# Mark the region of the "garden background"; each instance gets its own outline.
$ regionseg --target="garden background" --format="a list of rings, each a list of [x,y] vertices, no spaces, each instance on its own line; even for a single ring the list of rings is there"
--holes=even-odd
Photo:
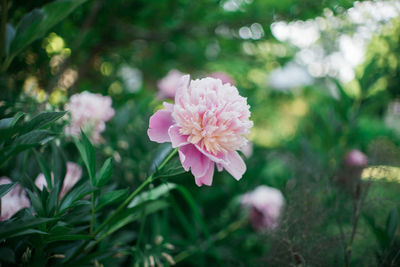
[[[0,266],[167,266],[175,264],[183,266],[400,266],[399,208],[400,200],[400,1],[302,0],[203,0],[199,1],[173,0],[158,1],[104,0],[15,1],[1,0],[0,51],[0,167],[1,185]],[[232,84],[247,101],[254,125],[247,136],[250,142],[240,153],[247,166],[246,174],[237,182],[228,171],[214,172],[212,186],[197,186],[191,172],[186,172],[169,144],[159,144],[150,140],[148,134],[150,116],[164,107],[162,102],[174,103],[169,91],[183,74],[189,74],[192,80],[211,76]],[[261,186],[278,189],[264,198],[279,192],[280,201],[267,203],[267,212],[245,203],[244,195]],[[80,115],[88,121],[73,129],[75,105],[73,99],[86,91],[98,95],[99,101]],[[78,168],[79,178],[67,186],[68,175],[73,167]],[[268,213],[270,205],[278,205],[276,214]],[[258,215],[271,220],[260,224]]]

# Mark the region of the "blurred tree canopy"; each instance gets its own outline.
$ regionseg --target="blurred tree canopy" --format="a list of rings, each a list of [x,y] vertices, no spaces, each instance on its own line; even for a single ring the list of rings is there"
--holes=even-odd
[[[48,32],[45,39],[40,38],[31,44],[30,48],[18,56],[7,69],[8,75],[2,80],[4,85],[14,91],[20,91],[27,76],[32,75],[37,76],[40,87],[50,92],[56,89],[59,79],[69,67],[77,71],[77,79],[73,84],[74,91],[88,90],[105,92],[116,77],[120,65],[128,65],[140,69],[147,86],[153,89],[155,80],[160,79],[170,68],[177,68],[184,72],[191,73],[220,69],[236,74],[244,74],[250,67],[267,64],[266,62],[243,52],[243,44],[249,42],[256,43],[274,39],[268,26],[275,20],[310,19],[320,14],[325,7],[339,13],[351,6],[353,1],[346,0],[304,1],[287,0],[283,1],[238,0],[220,1],[108,1],[100,0],[98,1],[86,1],[69,16],[63,23],[59,23]],[[8,1],[8,22],[15,27],[26,13],[53,1],[47,1]],[[239,36],[240,27],[251,27],[251,25],[261,26],[261,32],[244,39]],[[46,49],[46,42],[51,42],[56,49]],[[48,35],[53,31],[56,35]]]

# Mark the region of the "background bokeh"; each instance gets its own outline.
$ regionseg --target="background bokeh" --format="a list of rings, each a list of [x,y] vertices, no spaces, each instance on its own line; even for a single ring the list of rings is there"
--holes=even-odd
[[[241,95],[247,97],[254,124],[249,138],[253,145],[251,156],[246,157],[247,171],[241,181],[237,182],[226,172],[215,174],[212,187],[197,187],[191,174],[180,170],[178,158],[171,162],[169,172],[161,181],[183,185],[191,199],[175,192],[168,199],[169,207],[146,216],[118,231],[103,242],[131,249],[129,253],[102,258],[99,262],[105,266],[126,265],[143,266],[150,256],[168,252],[181,266],[202,266],[209,264],[232,266],[337,266],[346,263],[346,252],[351,246],[352,252],[350,262],[352,266],[395,266],[400,263],[400,238],[397,225],[400,196],[400,1],[302,0],[205,0],[197,1],[173,0],[159,1],[99,0],[81,2],[68,16],[26,47],[10,61],[2,57],[0,118],[11,117],[20,111],[30,114],[46,111],[63,110],[71,95],[85,91],[111,96],[115,115],[106,125],[102,143],[95,145],[99,163],[111,156],[114,161],[113,183],[107,190],[135,188],[150,174],[153,164],[169,147],[149,141],[147,134],[149,116],[161,107],[163,100],[158,97],[157,83],[173,69],[190,74],[192,79],[205,77],[215,72],[224,72],[233,78]],[[250,224],[239,225],[232,224],[243,216],[238,197],[260,185],[266,185],[279,189],[287,200],[280,224],[276,230],[265,233],[254,231]],[[38,164],[23,152],[0,168],[1,174],[19,182],[24,177],[33,181],[40,172]],[[368,156],[368,165],[362,173],[357,194],[339,181],[352,178],[345,162],[345,155],[355,148]],[[53,1],[8,1],[8,22],[15,27],[26,13]],[[63,136],[56,140],[68,160],[83,164],[71,140]],[[41,147],[40,152],[45,158],[52,153],[52,146]],[[59,130],[66,123],[67,117],[51,127]],[[159,244],[173,244],[170,250]],[[169,261],[160,256],[165,265]]]

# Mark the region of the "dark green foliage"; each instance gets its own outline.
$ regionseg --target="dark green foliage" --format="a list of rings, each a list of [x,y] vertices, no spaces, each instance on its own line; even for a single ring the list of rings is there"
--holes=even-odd
[[[275,22],[314,19],[318,17],[342,18],[354,3],[350,0],[298,1],[293,0],[279,1],[270,0],[236,1],[203,0],[131,1],[44,0],[20,2],[6,0],[6,4],[7,20],[1,24],[0,83],[0,176],[8,176],[13,183],[0,185],[1,206],[6,195],[21,186],[31,206],[20,210],[10,218],[0,222],[0,266],[171,266],[175,260],[179,266],[400,266],[399,203],[400,130],[395,122],[387,123],[388,105],[397,99],[400,86],[399,18],[391,20],[382,32],[377,32],[367,50],[365,61],[358,67],[353,82],[345,83],[328,75],[317,79],[310,85],[285,91],[274,90],[268,83],[271,71],[295,60],[299,48],[279,41],[272,35],[270,25]],[[165,159],[175,151],[170,144],[158,144],[150,141],[147,132],[150,115],[162,106],[163,100],[156,97],[157,82],[171,69],[178,69],[196,79],[215,71],[225,71],[234,78],[240,94],[247,98],[255,125],[250,136],[253,142],[253,155],[245,159],[247,170],[241,181],[236,181],[225,171],[215,172],[212,187],[197,187],[190,172],[184,170],[176,153],[165,165]],[[65,105],[72,94],[89,91],[112,97],[115,114],[96,144],[83,126],[79,136],[70,137],[64,130],[71,121]],[[286,203],[279,225],[274,231],[258,232],[249,224],[248,211],[241,205],[241,196],[260,185],[267,185],[278,189],[283,193]],[[369,172],[372,179],[360,178],[361,169],[349,169],[344,159],[350,149],[359,149],[368,156],[368,167],[379,166],[380,173]],[[321,38],[326,54],[331,53],[341,34],[353,35],[353,25],[346,21],[337,28],[327,28],[323,34],[335,36],[332,44]],[[242,38],[239,31],[259,24],[263,30],[259,38]],[[68,185],[71,161],[83,169],[78,181]],[[40,189],[34,184],[39,174],[43,174],[47,185]],[[131,71],[128,76],[138,84],[132,89],[123,74],[125,67]]]

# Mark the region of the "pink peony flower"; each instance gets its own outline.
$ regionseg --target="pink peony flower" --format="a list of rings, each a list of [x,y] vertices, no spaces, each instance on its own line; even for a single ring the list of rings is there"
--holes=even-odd
[[[279,224],[281,213],[285,204],[284,198],[281,192],[277,189],[273,188],[263,185],[257,187],[254,191],[244,194],[241,199],[242,205],[250,208],[249,214],[249,218],[252,224],[253,228],[258,231],[269,230],[274,230]]]
[[[368,160],[367,156],[363,153],[360,151],[356,149],[353,149],[346,154],[344,161],[345,165],[349,167],[358,167],[363,168],[367,166]]]
[[[24,189],[19,185],[15,185],[6,195],[1,198],[1,208],[0,221],[8,220],[10,218],[21,209],[30,207],[30,202],[26,195],[26,193]],[[5,177],[1,177],[0,180],[0,185],[4,184],[8,184],[12,182],[9,178]]]
[[[78,181],[81,178],[82,174],[82,168],[78,165],[72,162],[67,162],[67,168],[66,175],[64,179],[63,186],[60,193],[60,199],[64,197],[67,192],[72,189],[72,188]],[[48,187],[47,184],[46,180],[43,174],[42,173],[37,176],[37,177],[35,181],[35,185],[40,189],[43,190],[44,187]],[[53,175],[52,173],[52,180],[54,180]]]
[[[164,78],[159,81],[158,81],[157,85],[159,90],[158,97],[161,99],[170,98],[168,99],[173,99],[175,96],[176,91],[179,84],[180,80],[184,74],[177,70],[172,70],[168,72],[168,73]]]
[[[225,84],[228,83],[232,85],[235,85],[235,81],[231,76],[226,73],[221,71],[222,72],[215,72],[210,74],[210,77],[218,79],[220,79],[224,85]]]
[[[112,99],[108,96],[103,96],[99,94],[94,94],[86,91],[79,94],[72,95],[68,103],[65,107],[65,109],[70,111],[71,117],[71,125],[66,127],[65,131],[67,135],[78,136],[80,135],[81,128],[84,130],[93,143],[99,143],[103,140],[100,134],[105,130],[105,122],[111,119],[115,113],[112,107]]]
[[[227,170],[236,180],[240,180],[246,169],[246,164],[236,151],[247,145],[246,136],[254,124],[249,119],[250,113],[246,98],[241,97],[235,87],[229,84],[222,84],[221,80],[212,78],[199,79],[190,81],[190,77],[187,75],[182,77],[175,98],[175,104],[164,103],[164,109],[158,111],[150,118],[148,135],[151,140],[159,143],[170,142],[174,148],[178,148],[181,163],[187,172],[190,168],[198,186],[212,184],[214,165],[217,166],[218,171]]]

